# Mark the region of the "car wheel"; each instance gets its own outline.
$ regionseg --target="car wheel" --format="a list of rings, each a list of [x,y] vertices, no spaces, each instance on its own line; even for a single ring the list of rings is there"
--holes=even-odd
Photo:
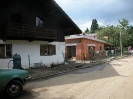
[[[16,80],[11,81],[9,84],[8,84],[6,88],[6,92],[8,96],[13,98],[19,96],[21,93],[23,89],[23,86],[21,82]]]

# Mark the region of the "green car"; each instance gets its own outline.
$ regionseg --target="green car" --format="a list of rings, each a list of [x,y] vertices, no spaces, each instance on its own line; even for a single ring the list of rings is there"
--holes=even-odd
[[[26,80],[28,77],[28,71],[24,70],[14,69],[0,69],[0,89],[1,93],[3,91],[5,91],[8,96],[13,98],[19,96],[23,90],[23,86],[26,84]]]

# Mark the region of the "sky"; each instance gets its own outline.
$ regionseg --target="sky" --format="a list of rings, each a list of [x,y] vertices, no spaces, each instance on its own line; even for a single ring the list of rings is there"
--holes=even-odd
[[[99,25],[100,26],[115,25],[115,26],[119,24],[119,21],[117,20],[122,20],[124,18],[129,21],[129,24],[133,25],[133,0],[55,0],[56,2],[65,12],[73,21],[83,32],[88,28],[90,31],[91,24],[93,19],[96,19]]]

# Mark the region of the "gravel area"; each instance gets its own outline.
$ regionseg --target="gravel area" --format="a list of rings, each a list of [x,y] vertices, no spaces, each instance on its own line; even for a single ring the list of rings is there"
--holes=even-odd
[[[122,59],[116,60],[109,62],[104,63],[106,64],[101,64],[93,66],[93,68],[88,68],[80,69],[58,76],[45,79],[40,79],[34,80],[29,83],[24,87],[24,91],[21,97],[17,98],[20,99],[133,99],[133,94],[132,96],[133,90],[133,62],[133,56],[129,57],[123,58]]]
[[[32,79],[43,77],[52,75],[56,74],[70,70],[72,70],[72,69],[80,67],[85,65],[83,62],[79,61],[69,61],[68,64],[63,64],[55,65],[51,67],[46,67],[48,68],[44,67],[46,68],[31,68],[29,71],[29,77],[34,78]]]

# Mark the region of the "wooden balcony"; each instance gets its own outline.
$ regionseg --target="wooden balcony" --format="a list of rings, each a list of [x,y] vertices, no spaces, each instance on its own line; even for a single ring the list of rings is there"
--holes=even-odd
[[[43,40],[48,39],[52,40],[56,40],[57,38],[57,30],[53,28],[48,28],[36,27],[32,27],[28,25],[24,24],[8,23],[9,24],[5,24],[3,27],[4,31],[3,29],[3,39],[7,40],[8,39],[15,39],[13,38],[18,39],[24,39],[31,38],[29,39],[40,40],[38,39]]]

